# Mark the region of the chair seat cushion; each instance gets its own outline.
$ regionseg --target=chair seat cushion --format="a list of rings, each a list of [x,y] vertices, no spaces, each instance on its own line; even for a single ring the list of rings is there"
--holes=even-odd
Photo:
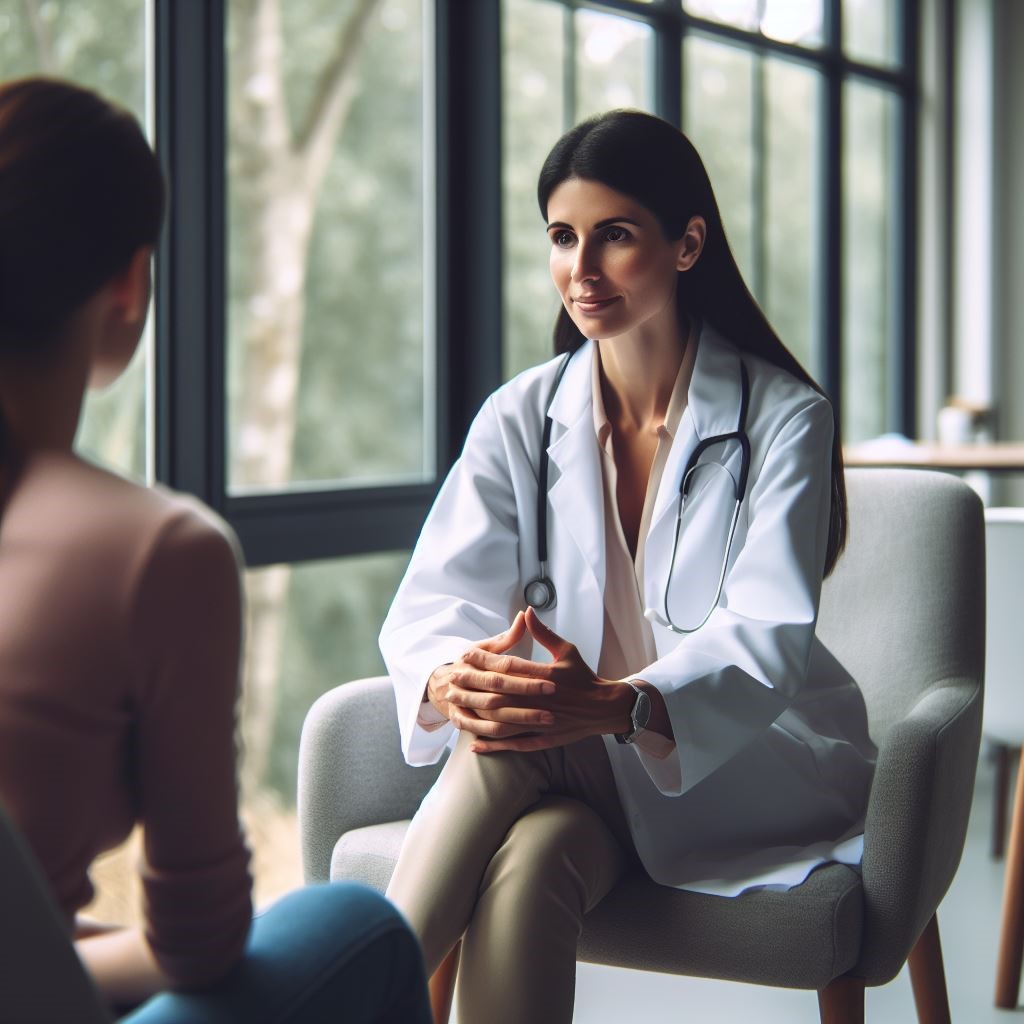
[[[714,896],[663,887],[638,874],[626,876],[586,918],[578,949],[579,960],[608,965],[795,988],[820,989],[856,964],[861,944],[863,910],[860,875],[844,865],[830,864],[815,870],[803,884],[787,891],[754,890],[735,897]],[[331,878],[361,881],[383,892],[388,885],[409,821],[397,821],[353,830],[340,837],[332,853]]]
[[[343,834],[334,846],[331,859],[330,876],[331,881],[346,880],[363,882],[382,893],[386,890],[398,858],[409,820],[401,820],[352,830]]]
[[[644,875],[626,876],[586,918],[577,958],[586,962],[792,988],[819,989],[854,966],[860,954],[863,922],[862,886],[859,872],[840,864],[828,864],[812,872],[805,882],[787,891],[752,890],[735,897],[716,896],[659,886]]]

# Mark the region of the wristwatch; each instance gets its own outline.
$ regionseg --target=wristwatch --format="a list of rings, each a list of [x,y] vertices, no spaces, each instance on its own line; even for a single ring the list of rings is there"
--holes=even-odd
[[[645,729],[649,720],[651,711],[651,701],[649,695],[633,682],[627,680],[626,683],[636,692],[636,698],[630,714],[632,729],[626,733],[615,733],[615,738],[619,744],[633,744]]]

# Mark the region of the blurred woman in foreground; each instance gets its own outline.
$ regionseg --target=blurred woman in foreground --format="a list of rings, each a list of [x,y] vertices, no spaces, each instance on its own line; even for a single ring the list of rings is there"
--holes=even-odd
[[[350,884],[293,892],[252,923],[249,854],[238,819],[235,747],[242,604],[237,544],[225,524],[197,501],[161,488],[143,488],[76,457],[72,448],[85,390],[115,380],[136,350],[150,300],[150,263],[163,215],[164,191],[159,166],[134,118],[92,93],[61,81],[35,78],[0,85],[0,798],[28,840],[74,932],[78,954],[105,1000],[135,1022],[310,1021],[406,1022],[428,1020],[420,951],[401,918],[379,895]],[[96,855],[123,841],[137,821],[143,826],[144,929],[85,925],[76,915],[93,897],[88,871]]]

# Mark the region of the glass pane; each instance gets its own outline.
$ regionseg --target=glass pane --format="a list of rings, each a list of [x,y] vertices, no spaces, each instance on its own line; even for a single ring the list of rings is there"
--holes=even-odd
[[[261,904],[302,883],[295,806],[299,738],[305,714],[320,695],[345,681],[385,673],[377,645],[378,633],[408,562],[408,552],[388,552],[291,566],[279,565],[249,570],[246,574],[248,616],[247,645],[241,707],[241,726],[243,811],[255,857],[256,901]]]
[[[843,306],[842,384],[843,442],[853,443],[885,432],[888,350],[895,341],[892,330],[895,296],[894,227],[894,162],[897,108],[895,96],[878,88],[851,81],[844,87]]]
[[[97,0],[89,5],[73,0],[0,0],[0,80],[41,73],[67,78],[94,89],[129,109],[144,126],[149,124],[147,100],[150,66],[147,32],[148,3],[144,0]],[[131,366],[114,385],[103,392],[88,393],[77,440],[77,449],[89,458],[140,479],[147,475],[146,440],[147,373],[150,347],[148,331]]]
[[[749,284],[754,285],[754,240],[753,209],[754,152],[752,138],[754,57],[744,50],[710,41],[692,34],[684,42],[684,79],[683,96],[684,128],[702,156],[716,195],[728,239],[739,266]]]
[[[807,45],[820,45],[823,39],[823,13],[822,0],[765,0],[764,7],[760,20],[760,29],[765,36],[787,43]]]
[[[653,62],[653,33],[650,27],[629,19],[586,11],[576,13],[577,71],[577,100],[576,121],[612,108],[624,107],[652,109],[651,85]]]
[[[872,63],[895,64],[898,60],[898,47],[899,43],[898,20],[902,5],[895,0],[843,0],[842,15],[843,46],[847,54],[854,59]]]
[[[788,62],[770,59],[764,63],[765,87],[764,221],[762,227],[763,306],[772,324],[786,345],[811,373],[815,372],[813,339],[821,284],[819,278],[819,106],[821,102],[822,79],[819,73]]]
[[[683,0],[683,7],[690,14],[749,30],[757,29],[759,21],[758,12],[760,0]]]
[[[560,302],[548,272],[548,242],[536,197],[537,178],[545,156],[564,129],[566,118],[563,85],[565,70],[564,9],[560,4],[535,0],[507,0],[503,5],[503,266],[504,370],[506,378],[553,355],[552,327]]]
[[[366,19],[357,18],[354,0],[300,0],[279,5],[280,19],[262,15],[263,6],[231,0],[228,4],[229,349],[229,486],[233,490],[286,488],[299,482],[422,479],[433,474],[432,341],[429,333],[427,252],[433,245],[424,202],[424,173],[433,161],[425,154],[423,29],[430,0],[383,0]]]

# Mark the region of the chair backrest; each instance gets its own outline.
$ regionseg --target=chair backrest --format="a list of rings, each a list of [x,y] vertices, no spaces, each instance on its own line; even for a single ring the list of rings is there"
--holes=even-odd
[[[891,724],[901,719],[926,689],[945,679],[962,675],[981,678],[984,659],[984,574],[978,569],[984,562],[984,538],[980,502],[976,494],[957,477],[916,469],[850,469],[846,475],[849,515],[848,545],[831,576],[824,582],[817,631],[819,640],[859,684],[866,701],[872,738],[881,746]]]
[[[1021,667],[1024,643],[1021,631],[1021,582],[1024,577],[1024,508],[990,508],[985,511],[986,554],[986,639],[985,698],[983,728],[985,734],[1007,745],[1018,746],[1024,743],[1024,671]]]
[[[26,844],[4,811],[0,807],[0,1021],[21,1024],[53,1024],[58,1021],[79,1024],[110,1024],[111,1019],[74,950],[66,924]]]
[[[353,829],[412,817],[424,796],[442,769],[444,760],[432,767],[409,767],[403,760],[393,688],[388,677],[374,677],[342,684],[320,697],[308,711],[303,727],[299,751],[298,804],[305,881],[322,882],[330,877],[331,854],[339,836]]]

